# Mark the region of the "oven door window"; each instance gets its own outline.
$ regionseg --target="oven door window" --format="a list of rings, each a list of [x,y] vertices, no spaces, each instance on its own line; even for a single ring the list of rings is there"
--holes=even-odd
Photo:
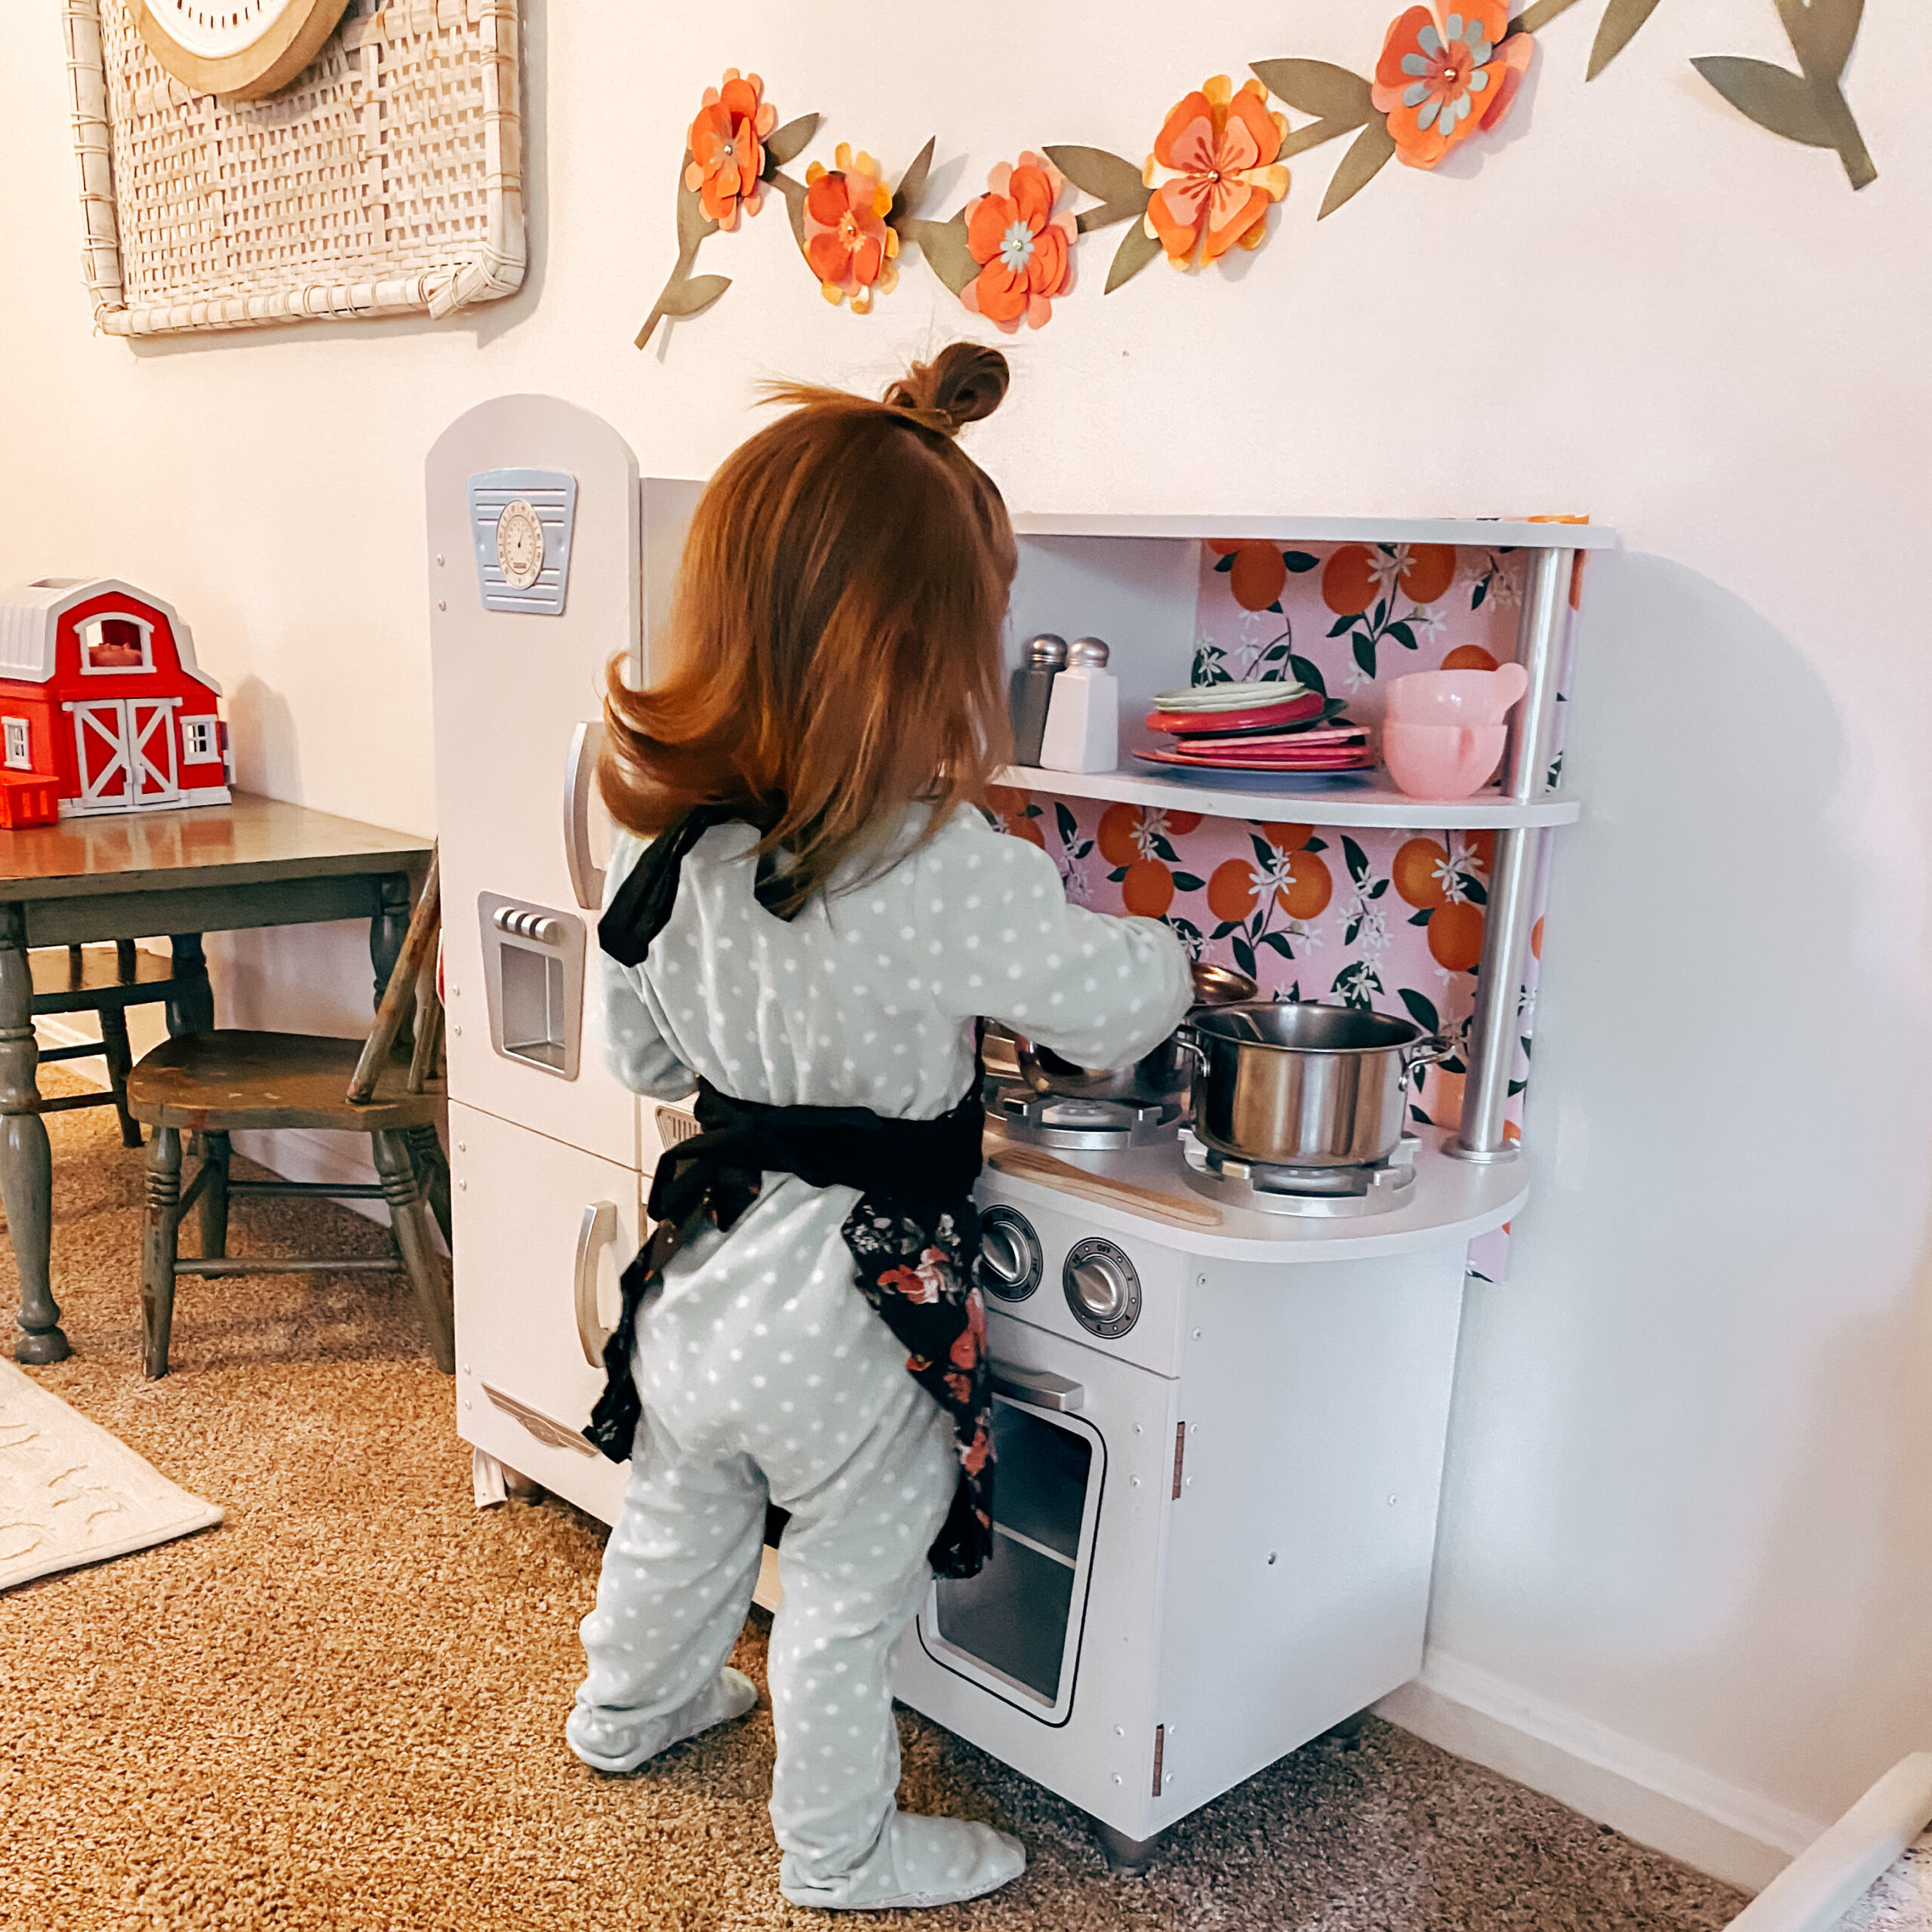
[[[1104,1468],[1104,1447],[1097,1432],[1083,1420],[995,1397],[993,1424],[996,1464],[994,1555],[977,1577],[938,1580],[920,1623],[920,1640],[934,1660],[1046,1723],[1062,1724],[1070,1717]]]

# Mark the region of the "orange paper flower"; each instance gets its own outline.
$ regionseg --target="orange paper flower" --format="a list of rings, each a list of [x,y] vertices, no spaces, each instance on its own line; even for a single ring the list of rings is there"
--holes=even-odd
[[[1171,266],[1185,269],[1198,260],[1211,262],[1235,245],[1254,248],[1264,239],[1266,211],[1288,192],[1289,170],[1275,159],[1287,131],[1284,117],[1267,109],[1266,90],[1259,80],[1249,81],[1238,91],[1224,75],[1183,98],[1169,113],[1144,168],[1143,181],[1153,190],[1145,217],[1146,232],[1160,241]]]
[[[764,137],[771,133],[776,122],[776,109],[761,101],[762,81],[756,74],[743,77],[735,68],[725,69],[721,88],[706,88],[687,138],[691,158],[684,176],[686,188],[699,194],[703,211],[728,232],[736,227],[740,208],[755,215],[761,207]]]
[[[1459,0],[1461,11],[1445,13],[1440,0],[1411,6],[1390,26],[1371,89],[1372,104],[1385,115],[1399,159],[1411,166],[1432,169],[1453,147],[1478,131],[1498,125],[1515,97],[1533,54],[1532,36],[1521,32],[1505,38],[1509,11],[1505,0]]]
[[[862,152],[855,156],[849,143],[841,143],[835,151],[836,170],[828,171],[816,162],[808,169],[804,211],[805,253],[826,300],[835,305],[848,299],[854,312],[867,312],[875,291],[889,294],[896,285],[898,236],[884,222],[894,200],[877,162]]]
[[[1051,297],[1065,294],[1072,286],[1075,220],[1071,212],[1054,213],[1054,205],[1065,187],[1065,177],[1043,155],[1023,152],[1017,166],[1001,163],[988,176],[991,192],[967,204],[967,246],[980,272],[961,292],[965,307],[993,321],[1004,332],[1014,333],[1023,321],[1036,329],[1051,318]]]

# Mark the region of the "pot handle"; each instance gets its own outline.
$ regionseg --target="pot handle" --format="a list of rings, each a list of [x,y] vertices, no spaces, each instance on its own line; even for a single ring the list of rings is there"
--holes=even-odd
[[[1401,1051],[1404,1074],[1415,1069],[1440,1063],[1454,1054],[1454,1043],[1447,1036],[1440,1034],[1418,1040]]]

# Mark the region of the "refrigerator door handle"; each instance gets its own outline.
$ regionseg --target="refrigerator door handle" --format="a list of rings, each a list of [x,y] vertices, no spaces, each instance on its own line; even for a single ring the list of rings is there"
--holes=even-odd
[[[586,1362],[595,1369],[604,1367],[603,1349],[612,1331],[600,1326],[597,1293],[598,1256],[617,1238],[617,1213],[614,1203],[601,1200],[585,1206],[577,1236],[574,1278],[574,1315],[579,1340]]]
[[[590,838],[590,808],[597,764],[602,746],[604,728],[600,721],[584,721],[576,725],[566,765],[563,795],[565,853],[574,894],[580,908],[595,911],[601,903],[605,874],[592,858]]]

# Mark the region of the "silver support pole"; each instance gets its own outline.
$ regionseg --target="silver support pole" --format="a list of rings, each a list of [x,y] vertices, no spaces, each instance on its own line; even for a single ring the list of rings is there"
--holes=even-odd
[[[1491,867],[1476,1001],[1469,1032],[1463,1101],[1458,1134],[1444,1145],[1450,1155],[1477,1162],[1513,1159],[1519,1150],[1505,1137],[1505,1116],[1518,1033],[1518,998],[1528,946],[1537,868],[1544,833],[1541,828],[1514,827],[1498,832]],[[1559,654],[1574,553],[1568,549],[1539,550],[1532,561],[1519,626],[1518,658],[1530,675],[1527,689],[1515,712],[1506,764],[1504,790],[1512,803],[1528,804],[1543,795],[1554,731]]]

